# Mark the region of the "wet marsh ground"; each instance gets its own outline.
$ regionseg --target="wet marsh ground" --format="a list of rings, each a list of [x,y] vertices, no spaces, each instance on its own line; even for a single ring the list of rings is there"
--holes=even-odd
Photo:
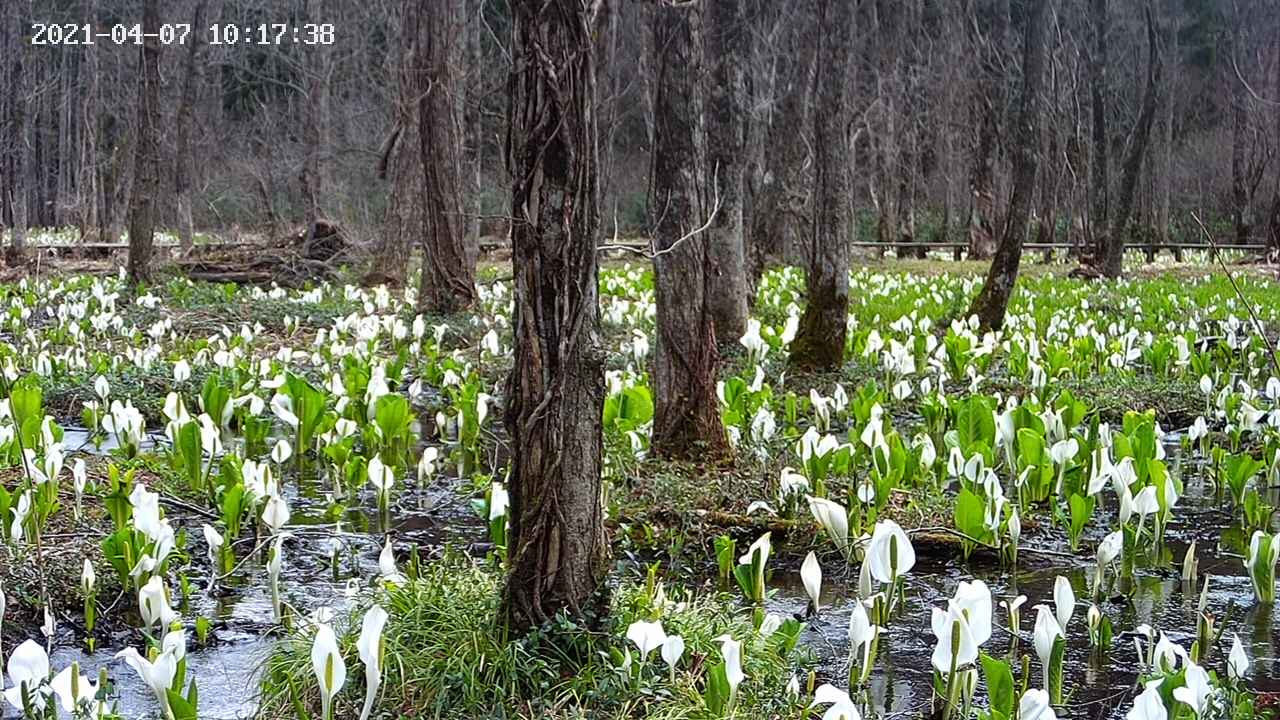
[[[361,343],[360,317],[383,316],[381,343],[360,361],[402,364],[392,392],[405,393],[413,380],[432,377],[422,365],[446,358],[464,382],[494,396],[483,431],[469,448],[438,424],[460,406],[438,374],[413,396],[412,461],[402,468],[385,516],[367,483],[341,498],[319,452],[309,472],[278,462],[279,493],[290,509],[281,592],[296,627],[306,618],[339,616],[364,606],[384,571],[378,558],[389,539],[399,568],[456,550],[491,568],[493,543],[474,505],[501,475],[506,453],[499,392],[506,370],[503,268],[482,274],[489,293],[477,314],[425,322],[447,326],[435,349],[407,359],[387,328],[396,319],[410,325],[415,315],[400,295],[333,287],[311,294],[248,298],[244,289],[175,283],[150,291],[162,302],[146,308],[118,285],[120,325],[137,328],[136,334],[91,329],[80,339],[65,336],[66,319],[43,311],[74,296],[93,307],[92,278],[57,280],[14,293],[37,317],[27,338],[9,333],[19,371],[31,373],[39,347],[87,348],[99,354],[82,368],[64,366],[40,377],[45,410],[62,428],[67,457],[85,459],[92,485],[102,486],[112,463],[160,494],[165,515],[183,536],[167,582],[189,630],[187,672],[200,683],[200,718],[247,718],[259,712],[264,665],[290,633],[275,622],[265,564],[269,532],[255,523],[234,544],[232,570],[217,573],[206,558],[200,525],[218,522],[219,512],[177,471],[164,430],[166,396],[177,388],[194,412],[207,378],[274,361],[271,371],[296,371],[320,385],[345,356],[280,360],[281,348],[320,353],[325,342]],[[1079,601],[1068,639],[1064,718],[1119,718],[1132,706],[1139,671],[1132,638],[1143,622],[1187,646],[1194,640],[1200,587],[1182,582],[1180,568],[1187,546],[1195,539],[1201,577],[1210,576],[1207,611],[1238,635],[1253,663],[1250,684],[1263,697],[1275,692],[1279,635],[1274,607],[1257,603],[1243,560],[1249,540],[1237,507],[1222,499],[1213,466],[1184,440],[1186,428],[1207,413],[1223,446],[1241,404],[1204,396],[1197,368],[1213,370],[1216,390],[1244,381],[1258,394],[1266,383],[1263,341],[1242,328],[1243,310],[1222,278],[1204,280],[1208,267],[1186,267],[1165,273],[1154,269],[1123,287],[1095,286],[1039,272],[1014,309],[1029,318],[1015,329],[1045,345],[1066,347],[1070,356],[1047,389],[1072,393],[1089,411],[1082,434],[1093,417],[1119,428],[1134,411],[1151,410],[1164,434],[1165,462],[1182,490],[1161,544],[1134,554],[1131,571],[1097,604],[1117,629],[1114,647],[1106,653],[1091,651],[1083,624],[1096,545],[1116,524],[1117,497],[1106,496],[1074,553],[1051,503],[1029,509],[1016,568],[985,547],[965,561],[952,518],[957,483],[937,477],[897,487],[876,512],[911,532],[920,561],[904,581],[906,605],[884,633],[878,661],[864,694],[863,713],[889,717],[927,716],[933,707],[929,608],[945,604],[960,580],[983,579],[996,599],[1028,596],[1017,634],[1001,612],[985,652],[1002,657],[1018,635],[1017,655],[1032,655],[1032,686],[1040,675],[1031,648],[1032,604],[1051,601],[1056,577],[1067,577]],[[858,563],[847,564],[806,512],[772,514],[751,507],[759,500],[777,505],[782,468],[802,466],[797,441],[816,421],[809,394],[873,387],[890,425],[908,443],[929,422],[921,379],[941,376],[921,341],[915,369],[888,371],[869,331],[903,340],[945,336],[975,281],[967,269],[892,261],[857,272],[855,286],[871,290],[861,301],[844,371],[836,376],[787,374],[782,347],[755,353],[730,343],[722,376],[749,382],[760,365],[771,395],[759,402],[778,416],[776,433],[755,443],[741,417],[738,461],[729,467],[674,464],[652,458],[622,431],[607,428],[609,525],[617,585],[643,584],[650,563],[667,584],[714,597],[728,607],[746,607],[736,590],[718,584],[714,539],[729,534],[741,550],[769,530],[775,546],[767,611],[805,619],[794,671],[847,687],[849,613],[857,599]],[[99,544],[111,528],[101,496],[86,494],[80,521],[69,517],[74,498],[66,482],[40,551],[20,542],[0,546],[8,609],[0,640],[5,651],[40,633],[42,594],[54,606],[53,667],[78,661],[87,674],[108,666],[120,715],[137,718],[157,711],[151,693],[113,654],[141,642],[135,598],[109,572]],[[652,334],[652,281],[633,265],[606,270],[604,339],[616,388],[647,386],[646,359],[634,339]],[[1043,402],[1049,396],[997,342],[978,376],[948,378],[953,401],[976,394]],[[120,450],[116,435],[86,428],[83,411],[99,375],[143,414],[146,432],[136,452]],[[1134,336],[1170,337],[1195,332],[1220,344],[1229,319],[1245,344],[1223,350],[1191,348],[1205,359],[1166,369],[1149,354],[1129,355]],[[763,288],[756,314],[777,339],[800,299],[796,275],[782,275]],[[77,583],[86,556],[100,567],[96,651],[87,651]],[[822,609],[812,617],[798,567],[812,549],[824,566]],[[1255,276],[1244,285],[1271,327],[1280,327],[1280,294],[1269,280]],[[851,409],[836,413],[824,431],[856,448],[864,424]],[[860,455],[846,474],[829,477],[831,497],[845,501],[870,471]],[[1087,320],[1105,340],[1093,362],[1072,329]],[[108,361],[130,343],[160,348],[149,363]],[[439,467],[427,478],[416,478],[413,464],[428,446],[440,451]],[[1265,458],[1275,438],[1264,428],[1237,446]],[[248,457],[243,438],[227,428],[221,453]],[[1277,488],[1266,473],[1255,483],[1263,502],[1278,505]],[[1223,639],[1202,660],[1220,668],[1229,647]],[[173,364],[192,359],[190,378],[174,383]],[[896,398],[890,389],[904,378],[914,385],[911,397]],[[2,477],[11,492],[23,479],[13,466]],[[460,472],[454,453],[471,452],[470,467]],[[978,366],[984,356],[970,351],[956,360]],[[228,366],[213,361],[219,349],[234,355]],[[259,384],[250,389],[269,403],[271,391]],[[277,422],[270,440],[291,437]],[[903,317],[913,317],[912,329],[892,328]],[[485,347],[490,330],[497,336],[498,351]],[[158,340],[146,330],[165,323]],[[626,714],[645,715],[643,701]],[[244,326],[253,338],[236,343]]]

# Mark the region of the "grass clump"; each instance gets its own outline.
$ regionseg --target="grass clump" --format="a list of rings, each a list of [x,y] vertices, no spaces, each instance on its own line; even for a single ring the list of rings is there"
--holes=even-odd
[[[661,583],[625,581],[615,589],[611,616],[599,622],[596,631],[561,617],[521,638],[507,638],[498,616],[502,573],[494,565],[451,552],[441,559],[424,565],[413,580],[379,589],[367,600],[380,604],[391,615],[384,632],[384,683],[373,717],[492,718],[712,718],[703,698],[709,670],[721,661],[720,636],[728,635],[741,642],[745,680],[738,689],[737,714],[742,717],[800,717],[802,703],[785,691],[789,680],[810,658],[796,651],[797,623],[764,637],[756,628],[762,614],[735,608],[727,596],[699,597],[664,590]],[[296,718],[304,712],[316,717],[320,697],[309,659],[314,625],[308,621],[276,647],[263,672],[262,718]],[[364,694],[364,673],[355,644],[368,603],[334,622],[347,668],[347,684],[336,700],[335,717],[357,717]],[[673,675],[656,650],[642,660],[636,646],[626,639],[627,628],[636,620],[660,620],[668,634],[681,636],[687,645]]]

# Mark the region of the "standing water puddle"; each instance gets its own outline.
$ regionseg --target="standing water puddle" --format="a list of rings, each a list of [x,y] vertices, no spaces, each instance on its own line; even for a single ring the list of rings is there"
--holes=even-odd
[[[1198,602],[1204,577],[1211,576],[1207,604],[1218,629],[1229,629],[1203,663],[1225,675],[1225,657],[1235,631],[1252,662],[1251,684],[1260,691],[1274,691],[1280,635],[1276,608],[1257,605],[1240,556],[1242,535],[1198,476],[1189,480],[1169,526],[1158,562],[1140,559],[1134,571],[1131,599],[1120,595],[1098,600],[1099,608],[1112,624],[1115,636],[1110,650],[1101,656],[1090,651],[1086,615],[1091,600],[1088,588],[1095,566],[1092,552],[1070,553],[1061,528],[1048,528],[1048,536],[1024,538],[1017,571],[1008,572],[976,560],[966,565],[957,546],[955,558],[921,557],[906,579],[907,601],[881,638],[878,655],[868,688],[873,709],[880,715],[927,715],[931,700],[933,671],[930,659],[936,641],[930,627],[931,607],[944,607],[961,580],[984,580],[993,594],[993,634],[981,650],[998,658],[1008,658],[1011,638],[1007,615],[998,602],[1026,594],[1016,654],[1031,656],[1030,687],[1042,687],[1042,671],[1031,640],[1037,604],[1052,606],[1055,577],[1066,576],[1078,600],[1066,632],[1067,660],[1064,670],[1064,718],[1122,718],[1133,703],[1139,665],[1134,639],[1138,625],[1148,624],[1188,651],[1195,638]],[[820,680],[846,687],[849,663],[847,631],[852,603],[856,601],[857,568],[842,576],[827,565],[822,590],[823,611],[812,619],[801,640],[818,655]],[[775,574],[770,610],[780,614],[803,615],[809,602],[798,572]],[[1181,564],[1191,540],[1196,540],[1200,578],[1193,588],[1181,581]],[[1081,547],[1094,547],[1114,518],[1114,496],[1108,512],[1097,512]],[[1175,444],[1168,447],[1171,460],[1181,451]],[[984,703],[984,691],[979,687],[974,703]],[[1038,554],[1026,549],[1034,547],[1054,552]],[[1125,585],[1118,582],[1114,587],[1117,594]]]
[[[875,712],[889,716],[926,714],[931,700],[931,653],[935,642],[929,624],[931,607],[944,606],[959,581],[980,577],[994,595],[993,634],[983,650],[998,657],[1007,656],[1010,640],[1006,614],[997,602],[1025,593],[1017,655],[1032,655],[1031,686],[1040,686],[1041,670],[1030,641],[1036,603],[1052,604],[1053,584],[1058,574],[1068,578],[1079,600],[1067,631],[1066,718],[1120,718],[1131,704],[1137,668],[1133,629],[1144,623],[1165,632],[1171,640],[1188,649],[1194,637],[1200,588],[1183,588],[1179,567],[1189,542],[1196,538],[1201,577],[1211,576],[1208,606],[1220,624],[1238,632],[1253,663],[1253,683],[1260,689],[1273,689],[1277,658],[1276,610],[1257,606],[1238,554],[1240,534],[1198,478],[1190,479],[1166,535],[1162,561],[1135,569],[1132,598],[1103,598],[1098,605],[1111,620],[1117,636],[1106,656],[1093,655],[1088,645],[1085,615],[1089,604],[1088,578],[1093,571],[1093,555],[1083,552],[1071,558],[1057,528],[1023,540],[1024,546],[1052,550],[1054,554],[1021,553],[1019,570],[1009,573],[977,561],[968,566],[959,558],[921,557],[907,579],[907,602],[883,636],[868,691]],[[207,617],[215,622],[209,645],[198,648],[189,630],[188,676],[198,679],[201,720],[232,720],[256,714],[259,671],[277,635],[262,561],[254,557],[221,583],[217,596],[206,591],[208,578],[190,578],[195,589],[184,618]],[[286,496],[293,511],[282,579],[282,595],[298,616],[329,608],[339,613],[350,607],[348,579],[365,588],[378,573],[377,557],[384,539],[371,497],[363,497],[343,514],[340,529],[327,516],[328,500],[319,482],[286,483]],[[441,477],[425,488],[399,485],[390,526],[402,561],[408,543],[419,544],[425,557],[448,542],[470,544],[486,532],[454,487],[457,481]],[[856,580],[856,568],[843,575],[827,564],[821,615],[811,619],[801,641],[818,656],[820,679],[845,687],[848,667],[847,628]],[[79,639],[63,632],[52,656],[54,668],[79,660],[83,673],[94,678],[99,668],[108,664],[123,717],[154,716],[158,709],[149,690],[122,661],[112,661],[116,651],[126,645],[142,646],[137,634],[123,633],[112,648],[88,654],[79,649]],[[803,614],[808,601],[797,573],[778,573],[772,578],[770,610],[782,614]],[[1110,511],[1098,513],[1082,545],[1092,548],[1112,521]],[[1228,635],[1206,661],[1209,667],[1221,670],[1230,641]],[[198,520],[187,519],[188,533],[198,536]],[[335,546],[339,556],[339,576],[335,579],[332,565]],[[1171,444],[1170,458],[1181,451]]]
[[[389,534],[402,567],[409,544],[419,545],[424,559],[446,543],[469,544],[484,536],[485,528],[456,490],[456,479],[440,475],[427,487],[397,485],[388,528],[381,527],[373,496],[367,489],[342,513],[340,525],[328,517],[329,499],[320,481],[286,482],[283,492],[291,510],[281,580],[281,595],[296,619],[326,608],[339,615],[351,608],[354,591],[368,588],[379,575],[378,556]],[[256,716],[261,668],[281,630],[275,625],[264,557],[245,558],[253,538],[242,538],[236,552],[242,563],[211,592],[208,576],[188,576],[193,588],[189,607],[181,610],[187,626],[187,677],[197,679],[201,720],[236,720]],[[80,637],[63,628],[57,633],[50,665],[57,670],[79,661],[82,674],[96,680],[100,668],[107,666],[119,712],[125,718],[157,717],[160,710],[151,691],[123,661],[113,659],[117,651],[130,645],[141,650],[145,641],[136,631],[122,631],[112,638],[111,647],[87,653]],[[104,455],[116,445],[113,440],[95,448],[86,431],[72,429],[63,436],[69,449]],[[189,538],[199,538],[201,519],[170,508],[176,524],[186,528]],[[213,625],[207,646],[197,646],[192,626],[196,617],[207,617]],[[116,611],[136,613],[134,594],[129,593],[119,599]],[[20,717],[6,704],[0,703],[0,718]],[[161,434],[147,436],[147,448],[167,441]],[[187,552],[203,554],[204,544],[200,539]],[[333,573],[336,549],[338,574]]]

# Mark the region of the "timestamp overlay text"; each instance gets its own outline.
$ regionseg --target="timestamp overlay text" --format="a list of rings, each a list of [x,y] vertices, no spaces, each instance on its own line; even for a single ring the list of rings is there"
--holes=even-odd
[[[199,42],[211,45],[331,45],[336,42],[337,32],[334,23],[245,23],[221,22],[197,27],[189,23],[166,23],[159,25],[154,32],[145,32],[142,23],[117,23],[109,25],[99,25],[91,23],[56,23],[34,22],[30,24],[29,44],[37,46],[103,45],[142,45],[147,39],[154,39],[165,45],[184,45],[190,42]]]

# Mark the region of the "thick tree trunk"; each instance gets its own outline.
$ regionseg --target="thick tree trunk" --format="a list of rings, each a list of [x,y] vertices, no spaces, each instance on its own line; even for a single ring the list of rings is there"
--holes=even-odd
[[[1142,165],[1146,152],[1157,107],[1161,69],[1161,61],[1153,16],[1149,4],[1146,11],[1148,44],[1148,75],[1141,108],[1123,164],[1113,224],[1108,234],[1101,266],[1102,274],[1109,278],[1117,278],[1122,274],[1125,240],[1128,236],[1128,224],[1132,211]]]
[[[744,45],[751,39],[744,26],[743,0],[707,0],[707,49],[713,68],[709,78],[707,116],[709,198],[719,198],[719,209],[708,231],[707,244],[709,255],[708,302],[718,344],[735,343],[745,332],[748,313],[748,286],[746,277],[743,190],[745,174],[745,93],[743,65],[749,51]]]
[[[421,198],[425,191],[415,107],[401,108],[396,114],[401,118],[386,143],[380,164],[379,178],[388,182],[387,206],[383,222],[383,230],[373,251],[369,271],[362,281],[367,285],[385,284],[390,287],[400,288],[406,284],[414,244],[418,242],[423,228],[423,212]],[[400,100],[414,106],[413,99],[402,93]]]
[[[1095,258],[1103,258],[1108,245],[1110,189],[1109,166],[1109,146],[1106,105],[1108,58],[1108,0],[1090,0],[1094,38],[1093,53],[1089,61],[1089,71],[1091,102],[1091,126],[1092,154],[1090,159],[1089,206],[1089,235]]]
[[[418,125],[417,100],[422,91],[422,73],[416,69],[418,38],[423,26],[420,6],[407,3],[400,19],[400,45],[394,67],[396,90],[392,107],[393,128],[380,149],[378,161],[378,176],[388,184],[387,206],[383,220],[383,230],[371,254],[369,270],[362,281],[367,285],[383,284],[393,287],[403,287],[406,283],[414,244],[419,242],[423,226],[423,211],[421,197],[425,194]]]
[[[975,39],[982,56],[981,73],[976,88],[972,106],[977,133],[970,172],[971,209],[968,226],[969,240],[968,254],[970,259],[983,259],[991,257],[996,250],[997,234],[996,202],[994,176],[1000,126],[1005,106],[1003,55],[1006,39],[1006,15],[999,0],[987,0],[974,6],[983,10],[972,24]],[[990,30],[984,34],[983,29],[989,26]]]
[[[153,276],[153,244],[157,220],[160,183],[159,130],[160,115],[159,102],[160,79],[159,64],[160,57],[158,0],[145,0],[143,10],[143,30],[145,37],[139,56],[137,123],[134,158],[134,176],[129,205],[129,237],[128,274],[132,283],[150,282]]]
[[[509,85],[507,161],[512,180],[514,303],[514,362],[507,382],[505,422],[511,439],[509,562],[510,572],[503,593],[503,616],[514,631],[528,630],[565,611],[581,619],[600,618],[609,605],[604,590],[608,554],[601,501],[603,377],[604,355],[600,344],[596,239],[599,222],[594,37],[602,0],[516,0],[513,4],[513,62]]]
[[[775,109],[777,89],[784,84],[779,81],[779,68],[785,66],[781,58],[767,51],[766,43],[754,40],[750,46],[748,68],[744,80],[747,90],[744,159],[745,173],[743,203],[745,263],[748,307],[754,307],[758,282],[765,264],[762,246],[764,238],[755,235],[760,230],[758,210],[768,178],[768,157],[773,154],[769,146],[769,137],[774,122],[780,114]],[[748,0],[748,12],[750,31],[753,36],[766,34],[778,24],[778,6],[766,0]]]
[[[1033,200],[1038,162],[1039,138],[1042,112],[1040,95],[1042,90],[1046,53],[1045,28],[1050,0],[1029,0],[1024,35],[1023,60],[1023,76],[1019,102],[1019,113],[1015,130],[1015,147],[1012,196],[1003,235],[982,289],[974,301],[969,314],[977,316],[983,329],[998,329],[1002,327],[1010,298],[1015,285]]]
[[[178,217],[180,246],[184,253],[190,251],[194,243],[194,228],[191,193],[191,178],[194,162],[191,146],[191,133],[193,122],[193,107],[200,75],[200,66],[198,59],[200,46],[199,33],[194,33],[190,39],[184,64],[182,89],[176,114],[178,155],[175,165],[175,191]],[[206,0],[198,0],[193,11],[193,27],[202,29]]]
[[[708,189],[703,121],[703,51],[700,14],[697,5],[669,5],[664,2],[653,13],[655,86],[655,128],[650,199],[657,310],[657,337],[654,361],[655,413],[652,437],[653,453],[670,458],[725,457],[729,450],[715,391],[719,365],[711,297],[713,258],[707,223],[715,209],[705,194]]]
[[[806,306],[790,349],[790,365],[801,369],[836,370],[843,365],[848,300],[850,236],[852,231],[849,128],[850,115],[849,84],[853,70],[854,4],[845,0],[819,0],[820,33],[816,79],[814,211],[806,276]]]
[[[922,244],[928,240],[919,234],[917,224],[917,207],[923,187],[927,187],[932,163],[932,148],[927,148],[928,120],[932,86],[921,81],[926,69],[921,57],[926,25],[923,3],[919,0],[902,3],[896,27],[900,57],[904,58],[900,71],[899,86],[905,88],[904,112],[901,120],[898,169],[899,240],[905,246],[916,245],[911,252],[916,259],[927,259],[927,248]]]
[[[434,0],[423,7],[424,28],[419,37],[419,71],[425,73],[418,99],[420,154],[424,170],[424,195],[423,268],[418,303],[419,310],[444,314],[459,311],[471,305],[476,296],[474,265],[466,248],[466,226],[461,197],[463,180],[461,170],[462,147],[460,131],[462,118],[458,116],[457,93],[462,90],[459,68],[465,50],[464,35],[461,31],[465,0]]]

